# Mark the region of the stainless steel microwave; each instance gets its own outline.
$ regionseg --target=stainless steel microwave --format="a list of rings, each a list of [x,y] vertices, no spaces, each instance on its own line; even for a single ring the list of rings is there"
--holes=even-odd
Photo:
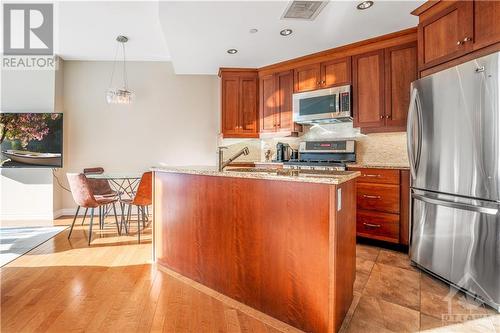
[[[350,85],[342,86],[305,92],[297,93],[293,94],[293,121],[300,124],[323,123],[329,123],[348,122],[352,121],[351,102],[351,89]]]

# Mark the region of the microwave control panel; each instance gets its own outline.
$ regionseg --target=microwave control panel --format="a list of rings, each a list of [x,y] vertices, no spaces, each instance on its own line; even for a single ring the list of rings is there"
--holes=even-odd
[[[340,95],[340,112],[346,112],[350,111],[350,93],[348,92],[342,92]]]

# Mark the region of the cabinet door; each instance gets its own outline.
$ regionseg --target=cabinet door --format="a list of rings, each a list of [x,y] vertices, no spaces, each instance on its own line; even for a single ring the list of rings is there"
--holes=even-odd
[[[258,137],[258,88],[258,80],[256,76],[254,77],[240,77],[240,97],[239,132],[242,134],[249,134],[249,137],[253,136]]]
[[[224,137],[234,135],[238,132],[239,128],[239,103],[240,83],[238,77],[229,77],[225,78],[222,78],[222,130]]]
[[[359,55],[353,57],[353,99],[354,117],[353,121],[355,127],[375,128],[384,126],[384,49],[375,51]]]
[[[385,51],[386,93],[386,104],[385,109],[386,127],[390,127],[396,130],[405,130],[410,98],[410,86],[411,82],[417,79],[417,47],[415,42],[386,49]]]
[[[474,1],[474,41],[473,48],[477,49],[496,43],[500,41],[500,1]]]
[[[260,91],[260,132],[274,132],[276,129],[276,111],[277,113],[276,103],[277,95],[276,97],[275,74],[271,74],[261,78],[259,87]]]
[[[346,85],[351,83],[351,57],[346,57],[348,58],[338,59],[321,63],[321,87],[325,88],[342,85]]]
[[[309,65],[297,68],[294,70],[295,80],[295,86],[294,88],[295,92],[300,92],[318,89],[320,85],[321,76],[320,73],[320,63],[317,64]]]
[[[472,49],[473,28],[473,1],[457,1],[437,14],[421,22],[418,27],[419,53],[421,51],[419,67],[426,68],[439,64],[462,55],[468,52]]]
[[[277,117],[277,126],[279,131],[295,131],[292,114],[292,105],[293,83],[293,75],[292,71],[279,72],[281,73],[276,74],[276,82],[277,110],[278,108]]]

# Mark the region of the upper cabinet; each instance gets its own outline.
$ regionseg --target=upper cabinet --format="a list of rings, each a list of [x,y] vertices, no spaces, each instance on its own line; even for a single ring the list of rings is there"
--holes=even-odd
[[[328,61],[299,67],[294,69],[295,83],[294,92],[301,92],[332,87],[342,85],[346,85],[351,83],[351,57],[347,57],[343,58]]]
[[[385,49],[385,114],[386,128],[396,131],[397,130],[406,131],[407,116],[410,100],[410,84],[417,79],[417,43],[409,43]]]
[[[496,43],[500,42],[500,1],[474,1],[474,41],[473,45],[474,49],[478,49]]]
[[[384,126],[385,122],[384,99],[384,50],[379,50],[359,55],[353,56],[353,93],[354,127],[371,128],[380,128]]]
[[[258,75],[256,70],[229,70],[221,69],[220,73],[221,81],[221,102],[222,124],[221,129],[224,138],[254,138],[258,137]]]
[[[361,127],[363,132],[405,131],[410,95],[410,85],[417,77],[417,50],[416,43],[412,42],[362,54],[353,57],[353,107],[354,115],[353,119],[355,127]]]
[[[427,2],[412,13],[419,16],[418,34],[419,52],[419,67],[420,71],[442,64],[493,44],[500,42],[500,1],[449,1]]]
[[[473,18],[472,13],[473,3],[470,1],[458,1],[448,5],[446,8],[427,18],[422,20],[419,24],[418,28],[419,46],[421,54],[419,68],[430,67],[467,53],[472,47],[473,27]]]
[[[281,72],[266,75],[261,77],[259,82],[260,92],[260,133],[281,133],[285,135],[290,135],[301,130],[300,126],[293,122],[292,113],[293,78],[293,71],[289,70]]]
[[[295,80],[295,85],[294,92],[300,92],[307,91],[319,89],[321,86],[321,67],[319,63],[317,64],[308,65],[297,68],[294,70]]]

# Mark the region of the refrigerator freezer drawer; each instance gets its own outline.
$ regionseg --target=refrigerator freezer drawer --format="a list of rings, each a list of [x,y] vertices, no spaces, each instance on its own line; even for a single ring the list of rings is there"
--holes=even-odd
[[[455,200],[419,191],[413,191],[413,214],[411,252],[411,260],[420,266],[467,291],[478,296],[498,310],[500,306],[500,214],[494,212],[493,203],[478,200],[458,198]],[[459,203],[454,205],[449,203]]]

